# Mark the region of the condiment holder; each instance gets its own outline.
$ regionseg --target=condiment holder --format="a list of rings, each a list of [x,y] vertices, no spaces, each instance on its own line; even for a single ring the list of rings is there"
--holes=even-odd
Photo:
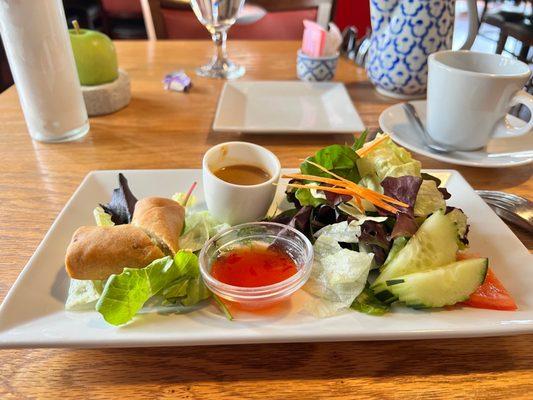
[[[297,51],[297,75],[300,80],[307,81],[328,81],[332,80],[335,74],[339,57],[339,48],[342,42],[342,36],[337,26],[333,23],[329,23],[328,29],[324,28],[316,22],[304,20],[304,32],[301,49]]]
[[[203,247],[199,256],[199,262],[200,272],[207,287],[215,294],[231,304],[237,305],[240,309],[255,310],[273,306],[290,297],[293,293],[304,285],[310,276],[313,264],[313,249],[312,245],[305,235],[290,226],[268,222],[253,222],[234,226],[214,236]],[[257,246],[272,247],[292,260],[296,269],[296,273],[280,282],[264,286],[247,287],[243,286],[236,286],[222,282],[215,278],[212,273],[212,267],[217,258],[226,253],[244,246],[251,248]]]
[[[207,151],[204,156],[202,166],[202,174],[205,198],[207,206],[211,214],[220,221],[228,223],[232,225],[259,220],[263,218],[272,204],[277,188],[274,184],[278,182],[281,171],[281,166],[277,157],[271,152],[265,148],[252,143],[235,141],[218,144]],[[247,165],[257,167],[268,173],[271,178],[262,183],[250,185],[241,185],[228,182],[217,177],[214,172],[222,168],[236,165]]]
[[[339,57],[339,53],[332,56],[316,57],[312,57],[305,54],[300,50],[298,50],[297,59],[297,75],[300,80],[307,81],[328,81],[332,80],[335,74]]]

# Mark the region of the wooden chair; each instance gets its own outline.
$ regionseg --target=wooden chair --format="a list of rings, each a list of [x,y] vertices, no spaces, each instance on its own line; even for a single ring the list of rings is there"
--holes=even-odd
[[[265,40],[286,39],[300,39],[303,31],[302,19],[313,19],[325,27],[330,20],[334,10],[335,0],[254,0],[250,3],[263,7],[267,12],[267,16],[252,25],[235,25],[229,31],[230,39],[261,39]],[[208,32],[197,20],[192,11],[188,0],[141,0],[149,39],[169,39],[173,38],[186,39],[205,39],[209,38]]]
[[[499,40],[497,46],[496,53],[500,55],[503,51],[509,35],[519,41],[521,46],[519,54],[517,55],[518,59],[524,62],[528,63],[528,56],[530,48],[533,44],[533,24],[527,18],[519,22],[507,22],[502,26]]]

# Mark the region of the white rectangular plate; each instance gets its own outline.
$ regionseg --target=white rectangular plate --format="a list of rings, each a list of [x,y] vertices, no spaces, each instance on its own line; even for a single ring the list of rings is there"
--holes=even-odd
[[[97,203],[107,201],[117,184],[117,171],[96,171],[88,175],[60,214],[19,277],[0,308],[0,347],[109,347],[166,346],[282,342],[413,339],[507,335],[533,332],[533,257],[511,231],[477,195],[457,171],[440,170],[427,172],[450,174],[447,187],[451,194],[450,204],[462,208],[469,216],[471,251],[490,257],[491,266],[518,303],[519,310],[515,312],[496,311],[468,308],[446,311],[417,311],[399,307],[383,317],[375,317],[353,312],[326,319],[317,319],[307,313],[304,307],[307,294],[300,290],[284,308],[268,315],[244,314],[232,322],[226,320],[213,305],[185,315],[142,314],[125,327],[114,327],[107,324],[97,312],[66,312],[64,306],[69,282],[63,263],[65,250],[75,229],[79,226],[93,224],[92,211]],[[170,197],[175,191],[185,191],[193,181],[201,182],[201,170],[133,170],[124,172],[134,193],[140,198],[151,195]],[[201,202],[203,190],[201,183],[196,193]]]
[[[215,131],[266,133],[351,133],[364,130],[364,126],[346,90],[344,84],[332,82],[267,81],[241,81],[225,83],[219,101],[213,125]]]

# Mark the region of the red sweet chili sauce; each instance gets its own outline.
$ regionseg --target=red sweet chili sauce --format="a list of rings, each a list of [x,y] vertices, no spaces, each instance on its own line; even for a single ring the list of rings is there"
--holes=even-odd
[[[269,285],[281,282],[295,274],[297,271],[294,261],[286,254],[271,248],[258,246],[256,247],[244,247],[233,250],[226,253],[221,256],[213,263],[211,271],[212,276],[219,281],[230,285],[242,287],[256,287]]]

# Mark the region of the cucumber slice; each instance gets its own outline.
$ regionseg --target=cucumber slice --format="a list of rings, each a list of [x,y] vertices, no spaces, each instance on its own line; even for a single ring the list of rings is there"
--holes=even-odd
[[[488,259],[484,258],[462,260],[436,269],[423,272],[413,273],[385,281],[389,291],[393,293],[400,301],[413,308],[424,308],[441,307],[455,304],[459,302],[467,300],[472,293],[483,283],[487,272],[488,264]]]
[[[374,283],[373,289],[376,293],[376,286],[381,283],[399,276],[431,269],[451,263],[455,260],[458,249],[457,240],[457,228],[454,222],[441,212],[437,212],[426,219],[415,234],[397,254],[397,255],[385,264],[382,271]]]

